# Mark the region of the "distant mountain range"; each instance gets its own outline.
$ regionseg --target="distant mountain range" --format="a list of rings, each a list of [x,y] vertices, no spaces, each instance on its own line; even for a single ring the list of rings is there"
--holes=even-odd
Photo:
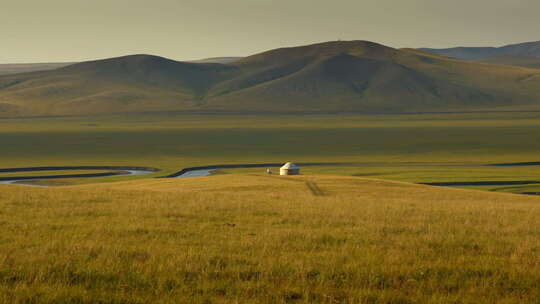
[[[342,112],[387,113],[533,109],[540,109],[540,70],[509,66],[462,61],[415,49],[396,49],[366,41],[335,41],[305,46],[278,49],[222,63],[204,63],[182,62],[149,55],[137,55],[73,64],[56,70],[0,76],[0,116],[96,114],[126,112],[171,111],[271,112]]]
[[[210,58],[192,61],[189,62],[196,63],[214,63],[227,64],[232,63],[235,61],[242,59],[244,57],[213,57],[215,58]]]
[[[31,64],[0,64],[0,75],[5,75],[22,73],[29,72],[39,71],[52,70],[60,68],[74,63],[33,63]]]
[[[509,65],[540,69],[540,41],[536,42],[531,42],[509,45],[501,47],[459,47],[443,49],[436,49],[424,48],[420,50],[453,58],[487,63],[492,64]]]
[[[30,63],[8,64],[0,64],[0,75],[8,75],[24,73],[31,72],[52,70],[71,65],[77,62],[67,62],[65,63]],[[217,57],[213,58],[208,58],[199,60],[189,61],[195,63],[217,63],[226,64],[231,63],[242,58],[243,57]]]
[[[480,60],[479,62],[482,62],[490,64],[498,64],[505,65],[520,66],[529,68],[540,69],[540,57],[516,56],[498,56],[496,57],[491,57]]]

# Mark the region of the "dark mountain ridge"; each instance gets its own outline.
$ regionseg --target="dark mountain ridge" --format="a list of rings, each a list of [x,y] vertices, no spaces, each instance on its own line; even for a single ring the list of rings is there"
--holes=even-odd
[[[0,75],[8,75],[21,73],[25,73],[39,71],[52,70],[60,68],[74,63],[19,63],[17,64],[0,64]]]
[[[0,116],[93,114],[123,112],[176,111],[271,112],[332,112],[337,111],[390,113],[528,108],[540,107],[540,70],[466,62],[411,49],[395,49],[367,41],[334,41],[305,46],[277,49],[240,59],[227,64],[182,62],[149,55],[136,55],[79,63],[56,70],[5,76],[0,76]]]
[[[441,49],[427,48],[421,48],[421,50],[458,59],[469,60],[473,61],[480,60],[492,57],[507,56],[540,57],[540,40],[535,42],[530,42],[508,45],[500,47],[458,47]]]

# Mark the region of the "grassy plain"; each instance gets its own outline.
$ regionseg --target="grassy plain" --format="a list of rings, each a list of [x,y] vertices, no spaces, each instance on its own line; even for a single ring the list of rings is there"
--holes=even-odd
[[[540,197],[416,185],[407,182],[492,181],[536,180],[540,173],[540,167],[488,167],[483,164],[537,161],[540,148],[540,113],[524,113],[495,113],[364,116],[356,115],[248,115],[238,116],[163,114],[17,119],[0,119],[0,168],[43,166],[105,165],[157,167],[164,170],[153,175],[70,180],[75,186],[49,188],[0,185],[0,303],[401,303],[540,303]],[[224,170],[212,177],[185,179],[154,179],[188,166],[257,162],[288,162],[346,162],[354,165],[302,168],[305,176],[286,178],[261,174],[261,170]],[[516,192],[540,190],[538,185],[475,187],[479,189]]]
[[[348,162],[356,165],[304,169],[306,173],[363,176],[413,182],[479,181],[504,180],[536,180],[540,173],[540,167],[486,167],[482,164],[539,161],[540,141],[540,112],[518,113],[493,113],[394,115],[209,115],[161,114],[42,118],[0,120],[0,167],[53,166],[80,165],[147,166],[165,170],[150,176],[162,176],[190,166],[255,162]],[[76,180],[77,183],[121,180],[147,177],[147,176]],[[244,170],[224,172],[260,172]]]
[[[192,179],[152,179],[52,188],[30,188],[0,185],[0,302],[9,303],[393,303],[538,303],[540,293],[540,197],[426,186],[364,178],[317,175],[283,178],[261,174],[234,174]]]

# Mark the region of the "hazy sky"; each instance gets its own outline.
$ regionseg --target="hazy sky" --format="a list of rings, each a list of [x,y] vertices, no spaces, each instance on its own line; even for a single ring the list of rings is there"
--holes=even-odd
[[[487,46],[540,40],[540,0],[0,0],[0,22],[1,34],[0,63],[78,61],[142,53],[158,55],[178,60],[184,60],[223,56],[244,56],[279,47],[300,45],[331,40],[370,40],[394,47],[422,47]]]

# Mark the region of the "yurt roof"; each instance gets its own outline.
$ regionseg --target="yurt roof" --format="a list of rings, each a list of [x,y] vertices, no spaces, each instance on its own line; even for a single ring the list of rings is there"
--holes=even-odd
[[[296,164],[289,162],[286,163],[286,164],[281,167],[281,169],[297,169],[299,168]]]

